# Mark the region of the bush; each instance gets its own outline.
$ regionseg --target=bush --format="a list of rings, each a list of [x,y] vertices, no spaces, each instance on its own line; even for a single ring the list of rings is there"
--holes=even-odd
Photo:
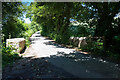
[[[114,60],[118,60],[116,61],[120,60],[119,57],[120,59],[120,54],[118,53],[113,53],[111,50],[113,49],[111,48],[107,50],[104,50],[103,45],[103,43],[101,42],[96,41],[98,42],[96,42],[92,41],[94,42],[90,42],[85,46],[81,48],[83,50],[81,51],[91,52],[91,54],[96,56],[108,58]]]
[[[21,57],[17,54],[19,53],[13,51],[16,50],[15,48],[10,45],[7,47],[5,47],[5,43],[3,43],[2,52],[2,62],[3,68],[7,65],[13,63],[16,59],[20,59]]]
[[[104,53],[103,47],[103,43],[102,42],[98,42],[92,41],[93,42],[88,42],[87,45],[81,48],[82,50],[83,51],[92,52],[92,54],[102,55],[106,55]]]
[[[26,39],[26,41],[25,46],[29,47],[30,43],[29,39]]]

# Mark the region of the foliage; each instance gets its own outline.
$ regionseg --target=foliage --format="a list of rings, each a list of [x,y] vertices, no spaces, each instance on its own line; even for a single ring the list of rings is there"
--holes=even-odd
[[[42,25],[42,30],[41,34],[44,36],[47,36],[52,38],[61,43],[66,43],[68,40],[69,39],[68,30],[69,25],[70,13],[67,13],[72,11],[69,9],[73,7],[69,6],[73,4],[71,3],[58,3],[60,4],[56,3],[33,3],[28,7],[33,10],[27,14],[27,16],[32,18],[32,20],[37,22],[38,23]],[[55,35],[59,35],[59,37],[57,36]],[[30,16],[33,15],[32,17]]]
[[[16,37],[17,34],[16,35],[16,31],[17,33],[23,29],[22,28],[21,21],[17,19],[19,18],[18,17],[22,16],[22,11],[24,10],[21,9],[22,5],[20,2],[16,3],[7,2],[3,2],[2,5],[2,26],[3,24],[2,32],[4,36],[3,35],[3,40],[4,42],[7,38]]]
[[[89,44],[82,49],[82,50],[86,50],[89,51],[94,52],[98,55],[109,55],[113,56],[112,52],[113,53],[116,55],[118,55],[120,51],[120,26],[119,28],[120,22],[120,18],[115,18],[116,14],[118,14],[120,11],[120,7],[119,3],[104,2],[96,3],[89,3],[75,2],[65,3],[67,2],[59,3],[55,2],[51,3],[41,2],[37,2],[31,3],[28,7],[26,3],[8,3],[8,2],[2,4],[3,14],[3,19],[2,21],[3,25],[3,29],[2,33],[3,37],[3,41],[7,41],[5,40],[9,38],[20,37],[24,37],[26,40],[26,44],[28,47],[30,43],[29,41],[29,37],[34,33],[37,31],[40,31],[42,36],[46,36],[51,38],[55,40],[57,42],[63,44],[69,44],[69,39],[71,36],[76,37],[80,37],[97,36],[104,37],[103,42],[95,41],[88,43]],[[23,14],[28,18],[30,18],[32,22],[30,23],[32,24],[26,24],[22,19]],[[78,23],[77,25],[73,25],[77,23],[75,22],[79,22]],[[8,49],[4,49],[5,52]]]
[[[31,35],[37,31],[41,31],[41,26],[35,22],[34,21],[29,24],[23,23],[24,24],[24,28],[26,28],[25,31],[20,31],[22,32],[21,37],[24,37],[26,40],[26,46],[28,47],[30,44],[29,37],[30,39]]]
[[[31,20],[32,20],[42,25],[41,27],[42,27],[41,33],[43,36],[47,36],[55,40],[59,43],[69,44],[68,38],[72,36],[76,37],[80,37],[97,36],[104,37],[104,39],[102,43],[93,41],[92,43],[88,43],[90,44],[86,47],[88,51],[93,51],[97,53],[98,50],[106,52],[108,51],[115,52],[115,53],[120,50],[119,47],[119,35],[120,35],[119,31],[120,29],[118,25],[119,25],[119,19],[114,19],[115,15],[119,13],[120,10],[119,5],[120,7],[119,3],[113,3],[109,2],[103,3],[105,2],[95,3],[89,3],[74,2],[72,3],[66,4],[68,3],[33,3],[29,6],[29,10],[27,16],[31,18]],[[76,26],[72,24],[75,22],[77,22],[80,24]],[[70,23],[70,19],[72,19],[75,21],[71,22]],[[98,44],[103,44],[100,46],[98,46]],[[114,34],[109,34],[112,33]],[[30,11],[31,10],[33,11]]]
[[[82,37],[89,36],[89,35],[93,36],[94,32],[95,27],[94,29],[94,27],[90,27],[90,25],[89,24],[84,22],[85,23],[81,22],[79,22],[76,24],[72,23],[70,27],[69,26],[69,30],[70,36],[78,37]]]
[[[5,47],[5,43],[3,43],[2,52],[2,56],[3,64],[2,62],[3,68],[7,65],[13,63],[16,59],[20,59],[21,58],[16,51],[15,53],[14,50],[16,50],[13,46],[9,45],[8,47]]]
[[[97,9],[98,9],[97,13],[98,11],[98,17],[99,15],[98,21],[97,19],[98,23],[95,31],[95,36],[104,36],[104,43],[103,41],[104,45],[104,50],[107,50],[112,47],[110,46],[113,46],[113,38],[115,35],[115,30],[114,32],[115,28],[114,29],[112,24],[114,21],[114,17],[117,16],[115,15],[119,13],[120,9],[119,6],[120,8],[120,4],[118,3],[96,3],[98,4],[93,4],[93,6]],[[114,34],[109,34],[109,33],[113,33]]]

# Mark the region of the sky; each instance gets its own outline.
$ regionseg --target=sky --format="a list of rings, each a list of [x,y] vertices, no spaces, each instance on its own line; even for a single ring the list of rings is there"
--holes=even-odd
[[[30,19],[25,17],[26,13],[22,14],[24,15],[24,18],[23,18],[25,22],[25,23],[30,24],[31,23]],[[22,0],[22,2],[30,2],[26,4],[28,5],[26,6],[29,6],[31,2],[35,1],[33,0]]]
[[[23,2],[34,2],[34,0],[20,0]]]
[[[30,24],[31,22],[29,18],[24,18],[25,22],[25,23]]]

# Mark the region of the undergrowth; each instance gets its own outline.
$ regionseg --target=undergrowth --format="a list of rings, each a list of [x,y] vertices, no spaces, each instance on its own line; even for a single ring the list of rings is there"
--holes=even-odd
[[[16,60],[22,58],[18,55],[20,54],[16,52],[13,50],[17,50],[12,46],[10,45],[6,47],[5,44],[6,43],[3,43],[2,50],[2,66],[3,68],[10,64],[11,64],[16,61]]]

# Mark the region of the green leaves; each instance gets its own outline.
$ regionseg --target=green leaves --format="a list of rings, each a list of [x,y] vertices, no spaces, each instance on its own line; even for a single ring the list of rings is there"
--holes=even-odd
[[[120,41],[120,36],[114,36],[114,38],[115,40]]]
[[[18,17],[20,17],[22,13],[22,9],[21,6],[22,8],[22,3],[18,2],[18,3],[11,2],[13,3],[7,2],[3,3],[2,4],[2,10],[3,8],[2,13],[2,19],[3,29],[2,27],[3,30],[2,31],[5,36],[4,35],[4,40],[3,41],[5,41],[5,39],[9,38],[9,36],[14,37],[16,37],[20,34],[15,34],[20,32],[18,31],[21,31],[22,27],[22,21],[18,20]]]
[[[5,43],[3,43],[2,52],[2,58],[3,64],[2,62],[3,68],[9,64],[13,62],[17,59],[22,58],[20,57],[19,57],[18,53],[14,52],[14,50],[16,50],[13,46],[9,45],[8,47],[5,47]]]

